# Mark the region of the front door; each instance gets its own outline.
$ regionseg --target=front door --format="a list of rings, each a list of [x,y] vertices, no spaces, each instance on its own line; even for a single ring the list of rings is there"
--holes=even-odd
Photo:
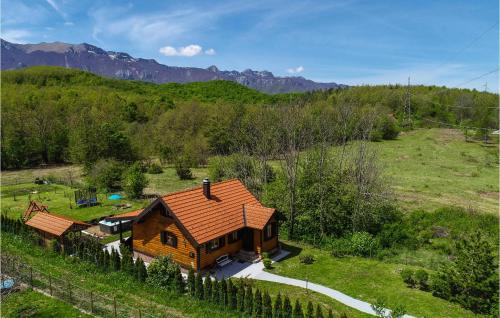
[[[243,239],[242,246],[243,250],[250,251],[254,251],[253,233],[253,229],[245,228],[242,231],[242,241]]]

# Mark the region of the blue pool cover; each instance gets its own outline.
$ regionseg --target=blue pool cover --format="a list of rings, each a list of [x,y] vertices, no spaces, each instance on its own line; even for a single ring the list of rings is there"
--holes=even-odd
[[[119,200],[123,198],[120,194],[113,194],[109,196],[108,199],[111,200]]]

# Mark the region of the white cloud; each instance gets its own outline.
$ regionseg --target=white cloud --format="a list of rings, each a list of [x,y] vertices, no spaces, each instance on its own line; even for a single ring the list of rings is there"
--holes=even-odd
[[[303,66],[299,66],[294,68],[289,68],[288,67],[287,72],[291,74],[295,74],[300,73],[304,71],[304,67]]]
[[[61,10],[58,5],[54,0],[46,0],[47,3],[59,14],[65,19],[66,17],[66,13]]]
[[[74,23],[70,21],[66,21],[65,23],[64,21],[64,25],[69,26],[74,26]]]
[[[202,47],[200,45],[193,44],[183,47],[175,48],[171,46],[167,46],[160,48],[159,52],[164,55],[167,56],[177,56],[190,57],[198,55],[203,53]]]
[[[32,35],[30,31],[19,29],[12,29],[10,30],[2,30],[1,34],[1,38],[9,42],[16,43],[22,43],[20,44],[26,43],[26,39],[25,38],[30,36]]]
[[[205,54],[208,55],[215,55],[216,53],[216,51],[212,48],[208,48],[210,49],[205,50]]]

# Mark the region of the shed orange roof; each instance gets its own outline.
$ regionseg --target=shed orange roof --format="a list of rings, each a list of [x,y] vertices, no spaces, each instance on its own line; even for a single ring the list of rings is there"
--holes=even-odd
[[[140,209],[138,210],[132,211],[112,216],[105,218],[108,220],[118,220],[129,219],[133,219],[137,217],[144,209]]]
[[[201,187],[170,194],[162,197],[162,199],[193,238],[200,244],[237,230],[247,226],[259,229],[262,229],[274,213],[274,209],[264,208],[261,204],[240,181],[235,179],[225,181],[211,184],[210,190],[211,194],[211,199],[206,198]],[[246,211],[242,208],[246,205],[247,207]]]
[[[61,236],[67,231],[73,228],[73,226],[80,226],[84,228],[91,226],[86,223],[66,217],[53,214],[45,212],[38,212],[26,222],[26,226],[27,225],[36,229],[53,234],[57,236]]]

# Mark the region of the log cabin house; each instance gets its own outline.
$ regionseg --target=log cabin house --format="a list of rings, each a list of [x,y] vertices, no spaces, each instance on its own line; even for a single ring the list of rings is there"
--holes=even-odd
[[[67,217],[54,214],[48,211],[46,206],[44,206],[34,201],[31,201],[29,206],[23,215],[23,219],[26,225],[34,230],[39,235],[41,244],[47,246],[51,240],[56,240],[63,250],[67,244],[66,235],[71,232],[75,233],[79,233],[91,225],[77,220],[75,220]]]
[[[184,268],[192,267],[197,270],[205,269],[214,265],[217,258],[224,255],[233,256],[237,254],[243,258],[259,258],[263,252],[272,253],[278,249],[278,228],[274,209],[265,207],[260,203],[240,181],[235,179],[211,184],[209,180],[205,179],[202,186],[195,188],[166,195],[157,199],[144,209],[109,217],[108,220],[133,220],[131,239],[132,248],[135,256],[147,261],[156,256],[165,255],[172,255],[173,259]]]

